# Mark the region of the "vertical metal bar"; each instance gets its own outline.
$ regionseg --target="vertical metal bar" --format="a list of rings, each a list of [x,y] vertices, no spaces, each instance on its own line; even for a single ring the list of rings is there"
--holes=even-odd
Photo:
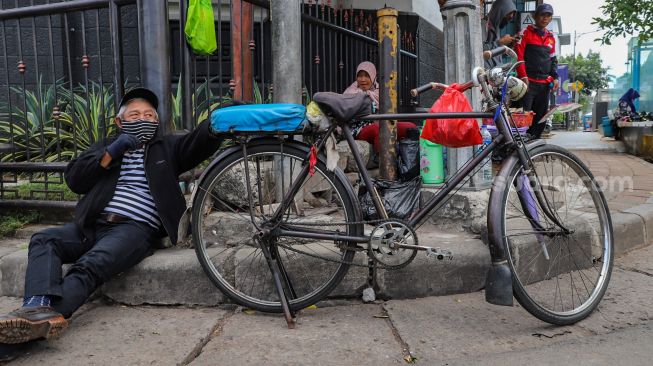
[[[78,148],[77,129],[76,127],[78,122],[77,117],[77,113],[74,102],[73,83],[73,77],[71,60],[70,43],[70,37],[69,33],[70,31],[68,19],[68,14],[64,12],[64,35],[66,47],[67,66],[68,72],[69,82],[68,80],[69,85],[70,103],[73,122],[73,143],[74,151],[73,156],[77,156]]]
[[[68,14],[64,12],[64,43],[66,43],[66,63],[68,67],[68,76],[71,80],[68,80],[68,89],[70,96],[70,106],[73,119],[73,145],[74,151],[73,156],[77,156],[77,153],[79,146],[77,139],[77,112],[75,108],[75,95],[73,92],[73,70],[70,53],[70,34],[69,36],[70,29],[68,23]]]
[[[30,144],[29,143],[31,138],[30,134],[30,130],[27,107],[27,94],[25,78],[24,74],[26,70],[27,66],[25,62],[22,47],[22,33],[20,25],[20,19],[17,19],[16,21],[17,26],[19,61],[18,69],[21,77],[22,82],[23,94],[23,110],[25,117],[25,140],[26,157],[28,161],[31,160]],[[16,0],[15,7],[18,7],[18,1]]]
[[[259,88],[263,102],[267,101],[266,95],[265,70],[265,64],[266,66],[265,58],[265,54],[264,23],[264,18],[263,14],[268,10],[261,8],[259,10],[259,40],[258,44],[259,54],[259,59],[258,64],[260,68],[260,88]]]
[[[378,19],[379,57],[379,76],[380,92],[379,99],[380,105],[379,107],[380,113],[397,113],[397,48],[397,18],[398,14],[397,10],[390,8],[384,8],[377,11]],[[380,121],[379,137],[380,139],[380,152],[379,156],[380,164],[380,175],[383,179],[390,180],[395,180],[397,176],[396,161],[396,142],[397,138],[396,129],[396,121]]]
[[[96,41],[98,53],[99,84],[99,90],[98,90],[100,101],[100,115],[97,122],[98,126],[98,133],[101,134],[102,141],[106,141],[108,133],[107,122],[109,122],[105,119],[104,92],[103,72],[102,59],[102,51],[100,35],[100,25],[99,20],[100,14],[99,9],[96,9],[95,16],[96,14]],[[100,138],[100,135],[97,135],[98,139]]]
[[[85,20],[86,16],[86,12],[81,10],[81,20],[82,42],[82,52],[83,54],[81,62],[82,62],[82,67],[84,71],[84,81],[86,102],[85,103],[85,111],[87,119],[88,125],[87,127],[88,129],[89,146],[95,142],[95,138],[93,128],[93,122],[90,110],[89,86],[88,77],[88,70],[90,59],[88,56],[86,44],[86,24]]]
[[[61,146],[60,123],[60,108],[58,104],[58,90],[56,74],[56,69],[54,57],[53,41],[52,26],[51,15],[47,16],[49,45],[51,73],[52,79],[53,91],[55,103],[53,113],[55,127],[56,141],[56,148],[57,160],[61,162]],[[49,3],[49,0],[46,2]]]
[[[300,43],[302,48],[301,62],[302,68],[301,72],[302,78],[302,89],[306,94],[306,99],[302,101],[303,103],[311,97],[308,90],[306,82],[305,67],[307,50],[306,45],[306,39],[305,35],[307,26],[305,21],[302,21],[301,26],[301,39]],[[305,4],[304,0],[302,0],[300,6],[300,10],[304,15],[305,9]]]
[[[222,0],[218,0],[218,4],[218,52],[219,50],[218,57],[218,74],[219,84],[218,82],[220,103],[222,103],[224,95],[223,90],[223,70],[222,65],[223,61],[222,54],[223,45],[222,36]]]
[[[170,46],[170,32],[168,20],[168,1],[149,1],[141,0],[137,2],[139,22],[143,27],[139,29],[141,45],[139,49],[141,77],[143,86],[153,91],[159,98],[159,106],[158,110],[161,123],[157,133],[163,135],[168,134],[172,127],[171,114],[171,97]],[[147,49],[142,46],[147,44]]]
[[[310,95],[316,91],[314,87],[313,81],[313,64],[314,66],[313,59],[314,55],[313,54],[313,43],[314,45],[313,30],[314,26],[310,22],[308,26],[309,28],[309,39],[308,43],[309,53],[308,62],[309,76],[308,74],[309,80],[309,84],[310,86],[308,92]],[[313,7],[312,4],[309,4],[308,12],[311,16],[311,11]]]
[[[117,114],[119,102],[124,94],[124,79],[122,59],[122,44],[121,46],[122,33],[120,21],[120,9],[114,0],[109,3],[110,24],[110,28],[112,51],[114,75],[113,81],[114,95],[114,110]]]
[[[35,17],[31,17],[32,38],[34,57],[34,63],[36,87],[35,94],[39,104],[43,103],[42,92],[42,81],[39,70],[38,53],[38,49],[36,39]],[[39,140],[41,160],[45,162],[45,151],[44,128],[45,120],[44,111],[45,105],[35,105],[37,109],[37,117],[39,124],[38,128],[40,133]],[[33,0],[29,0],[32,7],[34,4]],[[46,182],[47,180],[47,173],[46,175]]]
[[[181,69],[181,73],[179,83],[177,87],[181,89],[181,113],[182,123],[180,124],[180,128],[184,128],[188,131],[194,130],[194,123],[192,119],[192,93],[190,79],[190,68],[191,52],[186,42],[185,33],[185,28],[188,11],[188,2],[184,0],[179,1],[180,13],[180,18],[179,22],[180,32],[179,42]]]
[[[321,45],[320,62],[318,65],[318,71],[317,69],[318,75],[322,75],[322,80],[321,87],[318,91],[324,91],[327,86],[326,70],[325,66],[327,65],[326,46],[325,40],[327,31],[325,26],[321,26],[322,34],[320,43]],[[321,20],[325,21],[325,14],[324,10],[325,8],[324,3],[321,8]]]
[[[15,160],[15,154],[14,127],[14,123],[13,116],[14,116],[12,103],[11,92],[10,78],[9,69],[9,64],[7,54],[7,43],[6,45],[8,39],[6,31],[5,20],[2,20],[2,35],[4,55],[4,63],[5,75],[7,82],[6,84],[7,88],[8,113],[9,121],[9,139],[11,147],[11,153],[14,160]],[[0,10],[4,9],[3,8],[3,3],[4,2],[0,1]],[[3,179],[0,176],[0,183]]]

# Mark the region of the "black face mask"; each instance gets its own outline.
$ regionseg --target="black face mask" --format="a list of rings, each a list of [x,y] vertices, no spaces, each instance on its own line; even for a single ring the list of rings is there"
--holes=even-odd
[[[154,136],[158,127],[158,122],[140,119],[138,120],[126,122],[123,120],[121,128],[123,133],[129,134],[135,136],[144,144],[150,141]]]

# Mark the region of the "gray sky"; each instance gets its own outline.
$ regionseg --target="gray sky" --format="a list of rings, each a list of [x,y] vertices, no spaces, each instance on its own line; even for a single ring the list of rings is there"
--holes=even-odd
[[[547,2],[553,6],[555,14],[561,16],[563,32],[572,34],[571,45],[562,47],[561,51],[562,55],[571,55],[573,52],[573,34],[574,30],[578,33],[590,32],[597,30],[596,26],[591,24],[593,17],[601,16],[601,11],[600,6],[604,5],[605,0],[548,0]],[[610,73],[616,76],[620,76],[626,71],[627,47],[628,38],[613,39],[610,46],[600,44],[600,42],[594,42],[594,39],[600,36],[602,32],[583,35],[577,38],[576,49],[576,54],[581,53],[585,55],[590,50],[600,53],[604,66],[610,66]]]

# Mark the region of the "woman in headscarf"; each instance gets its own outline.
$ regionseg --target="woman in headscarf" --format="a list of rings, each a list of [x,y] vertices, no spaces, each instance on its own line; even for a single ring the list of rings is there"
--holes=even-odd
[[[356,80],[345,90],[343,94],[366,93],[376,105],[376,109],[378,109],[379,99],[379,86],[376,80],[377,73],[375,65],[367,60],[359,64],[356,71]],[[373,146],[374,152],[378,154],[380,148],[379,133],[379,121],[364,126],[359,130],[352,131],[356,139],[366,141]],[[397,122],[397,140],[406,138],[408,128],[416,128],[415,124],[411,122]]]
[[[510,35],[504,35],[503,37],[499,37],[501,29],[505,27],[508,23],[515,15],[517,10],[513,0],[496,0],[492,5],[487,17],[487,21],[485,29],[485,35],[483,43],[483,51],[491,50],[500,46],[511,46],[516,40],[516,38]],[[500,55],[491,59],[485,61],[485,68],[491,68],[501,64],[501,60]]]
[[[377,72],[374,64],[368,61],[364,61],[359,64],[356,71],[356,80],[345,90],[343,94],[366,93],[376,104],[378,109],[379,97],[379,87],[376,80]]]

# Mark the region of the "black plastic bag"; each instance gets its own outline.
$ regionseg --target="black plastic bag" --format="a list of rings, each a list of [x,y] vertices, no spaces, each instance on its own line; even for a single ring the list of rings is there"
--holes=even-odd
[[[406,182],[400,182],[381,180],[373,180],[373,183],[390,218],[407,219],[417,210],[419,206],[421,182],[421,176],[415,178]],[[365,186],[363,185],[359,188],[358,195],[364,220],[375,220],[380,218],[377,213],[370,194]]]
[[[400,180],[405,182],[413,179],[419,175],[419,161],[420,155],[419,140],[403,139],[398,144],[398,169]]]

